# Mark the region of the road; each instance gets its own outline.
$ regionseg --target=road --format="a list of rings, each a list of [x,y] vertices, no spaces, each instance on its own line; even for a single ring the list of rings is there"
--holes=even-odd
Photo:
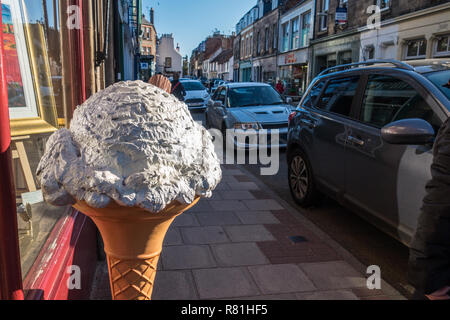
[[[298,210],[318,227],[351,253],[364,265],[377,265],[381,267],[382,278],[396,289],[407,298],[411,298],[411,288],[407,283],[407,274],[408,248],[402,244],[377,229],[354,213],[343,207],[333,200],[325,198],[319,207],[308,209],[300,208],[292,199],[290,194],[287,177],[287,164],[285,151],[280,151],[280,168],[278,174],[274,176],[261,176],[260,171],[261,165],[244,165],[244,168],[275,192],[280,197],[287,202],[294,208],[298,208]],[[204,113],[195,112],[193,114],[194,120],[201,121],[204,125]]]

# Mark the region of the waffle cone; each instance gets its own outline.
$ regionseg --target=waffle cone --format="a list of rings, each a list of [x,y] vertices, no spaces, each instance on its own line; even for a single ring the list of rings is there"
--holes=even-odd
[[[114,203],[103,209],[92,208],[84,202],[78,202],[74,208],[90,217],[97,226],[103,238],[105,252],[107,256],[111,290],[113,300],[151,300],[152,291],[157,269],[158,262],[162,249],[163,241],[168,230],[175,218],[198,203],[199,197],[192,204],[187,205],[176,202],[169,204],[161,213],[154,214],[137,207],[124,207]]]

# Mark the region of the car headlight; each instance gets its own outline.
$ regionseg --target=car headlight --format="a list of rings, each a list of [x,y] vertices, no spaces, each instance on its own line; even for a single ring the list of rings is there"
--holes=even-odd
[[[250,122],[246,123],[236,123],[234,126],[235,129],[240,130],[251,130],[249,129],[259,130],[261,128],[259,124],[255,122],[256,123]]]
[[[203,98],[206,99],[207,99],[211,96],[207,93],[206,92]]]

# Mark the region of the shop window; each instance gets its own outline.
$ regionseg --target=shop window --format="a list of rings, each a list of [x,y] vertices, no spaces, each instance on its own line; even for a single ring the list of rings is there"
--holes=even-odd
[[[5,69],[7,84],[9,109],[10,113],[13,157],[13,169],[18,217],[18,229],[22,276],[26,277],[57,221],[68,213],[67,208],[55,208],[45,203],[35,173],[40,160],[43,155],[47,139],[58,127],[58,117],[63,126],[64,118],[63,85],[62,71],[59,12],[58,1],[2,0],[1,5],[5,55]]]
[[[352,52],[350,51],[339,52],[339,64],[348,64],[352,63]]]
[[[364,59],[366,60],[370,60],[374,59],[375,51],[375,49],[373,45],[369,45],[364,48],[364,53],[363,51]]]
[[[293,50],[299,48],[299,18],[296,18],[291,21],[291,30],[290,49]]]
[[[434,56],[437,57],[450,56],[450,35],[446,35],[442,36],[438,36],[435,42],[434,52]]]
[[[405,47],[405,59],[421,59],[426,57],[427,41],[424,39],[415,39],[417,40],[412,40],[408,41]]]
[[[308,46],[308,39],[310,31],[311,21],[311,13],[312,12],[308,11],[301,16],[302,26],[301,45],[299,46],[304,47]]]

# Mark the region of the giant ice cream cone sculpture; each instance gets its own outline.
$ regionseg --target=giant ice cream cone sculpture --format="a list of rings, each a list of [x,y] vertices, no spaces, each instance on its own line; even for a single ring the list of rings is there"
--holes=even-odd
[[[103,239],[107,257],[110,282],[112,296],[114,300],[150,300],[164,238],[168,229],[176,217],[192,207],[199,201],[198,197],[191,205],[184,205],[177,202],[171,203],[161,212],[156,215],[151,215],[145,210],[138,208],[127,208],[114,204],[102,209],[96,209],[91,207],[84,202],[77,203],[74,207],[79,211],[89,216],[95,223],[99,229]]]
[[[136,81],[118,83],[96,94],[76,109],[70,130],[62,129],[53,134],[48,140],[45,154],[39,165],[37,173],[46,201],[54,205],[72,205],[81,212],[92,218],[99,229],[104,241],[107,257],[112,295],[115,300],[150,300],[152,294],[157,265],[166,233],[175,218],[196,204],[201,197],[209,197],[221,179],[220,163],[215,153],[211,135],[200,125],[194,122],[185,104],[180,102],[173,96],[151,84]]]

